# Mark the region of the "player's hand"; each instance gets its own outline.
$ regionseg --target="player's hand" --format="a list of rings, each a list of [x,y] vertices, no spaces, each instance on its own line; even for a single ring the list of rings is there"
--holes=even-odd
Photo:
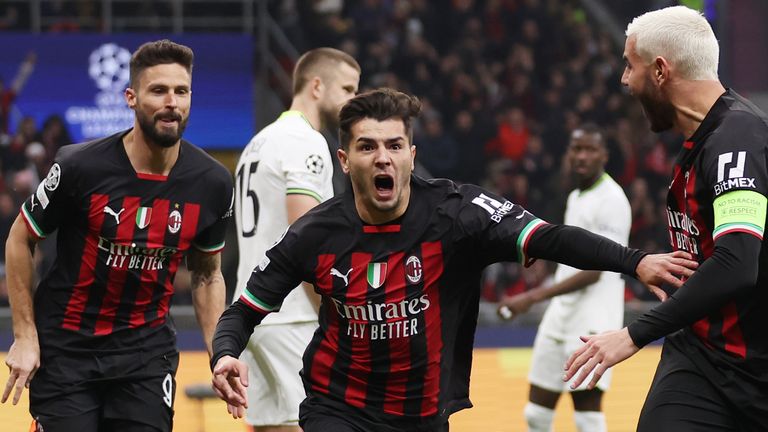
[[[246,413],[246,407],[242,406],[237,406],[227,403],[227,410],[230,415],[232,415],[233,419],[239,419],[244,417]]]
[[[4,390],[0,402],[5,403],[10,395],[12,390],[15,388],[15,392],[12,401],[13,406],[17,404],[24,389],[29,387],[30,382],[40,365],[40,352],[39,343],[36,337],[28,338],[15,339],[8,352],[5,362],[9,369],[10,374]]]
[[[586,389],[593,389],[606,370],[616,364],[634,355],[640,349],[633,343],[626,327],[620,330],[610,331],[595,335],[579,337],[585,344],[573,353],[566,362],[563,381],[568,382],[580,370],[578,377],[570,384],[571,390],[579,387],[594,370],[594,374]]]
[[[510,320],[519,315],[527,312],[535,302],[533,296],[528,292],[524,292],[513,296],[506,296],[501,299],[498,312],[501,317],[505,319]]]
[[[660,288],[663,283],[667,283],[678,289],[684,282],[688,278],[692,275],[698,266],[698,262],[692,260],[693,257],[687,252],[681,251],[675,251],[675,252],[663,254],[650,254],[645,256],[639,263],[636,269],[636,273],[639,280],[648,286],[649,290],[662,301],[665,301],[668,297],[667,293]]]
[[[230,356],[224,356],[218,360],[214,368],[212,382],[214,390],[220,398],[227,402],[229,412],[236,418],[242,417],[247,407],[247,397],[246,388],[248,385],[248,368],[246,364],[237,359]]]

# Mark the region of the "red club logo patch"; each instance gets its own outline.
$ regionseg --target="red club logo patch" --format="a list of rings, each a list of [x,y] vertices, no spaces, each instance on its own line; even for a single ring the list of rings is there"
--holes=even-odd
[[[168,221],[168,229],[171,234],[175,234],[179,231],[181,227],[182,219],[180,212],[178,210],[174,210],[169,214]]]
[[[414,256],[410,256],[407,260],[405,266],[407,279],[413,284],[419,283],[421,281],[423,272],[422,264],[418,257]]]

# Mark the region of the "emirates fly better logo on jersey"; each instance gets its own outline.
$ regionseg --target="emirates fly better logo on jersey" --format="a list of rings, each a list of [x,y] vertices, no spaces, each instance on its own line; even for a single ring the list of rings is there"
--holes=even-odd
[[[363,304],[348,304],[332,297],[333,303],[340,317],[348,321],[347,326],[347,335],[356,338],[375,340],[384,340],[396,338],[407,338],[418,333],[418,316],[432,305],[426,292],[416,297],[406,298],[397,302],[375,302],[369,299]],[[369,263],[365,268],[367,284],[376,291],[386,285],[388,263]],[[419,282],[422,277],[422,269],[420,260],[414,256],[410,256],[406,263],[406,276],[409,283],[413,284]],[[347,270],[346,274],[342,271],[333,268],[331,274],[343,280],[347,286],[353,280],[356,271],[362,271],[364,268]]]

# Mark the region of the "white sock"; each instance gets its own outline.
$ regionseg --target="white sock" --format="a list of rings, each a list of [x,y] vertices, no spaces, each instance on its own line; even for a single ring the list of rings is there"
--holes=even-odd
[[[574,418],[578,432],[606,432],[606,421],[603,412],[597,411],[574,411]]]
[[[552,425],[554,414],[554,410],[529,402],[528,402],[524,409],[524,416],[527,422],[529,432],[552,432]]]

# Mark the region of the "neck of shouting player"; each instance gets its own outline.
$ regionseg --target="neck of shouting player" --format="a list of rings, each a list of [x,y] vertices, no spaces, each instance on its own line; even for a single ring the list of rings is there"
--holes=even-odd
[[[669,95],[670,101],[675,108],[676,112],[674,123],[674,128],[686,138],[690,138],[698,128],[705,117],[717,100],[726,90],[718,80],[685,80],[679,79],[670,81]]]

